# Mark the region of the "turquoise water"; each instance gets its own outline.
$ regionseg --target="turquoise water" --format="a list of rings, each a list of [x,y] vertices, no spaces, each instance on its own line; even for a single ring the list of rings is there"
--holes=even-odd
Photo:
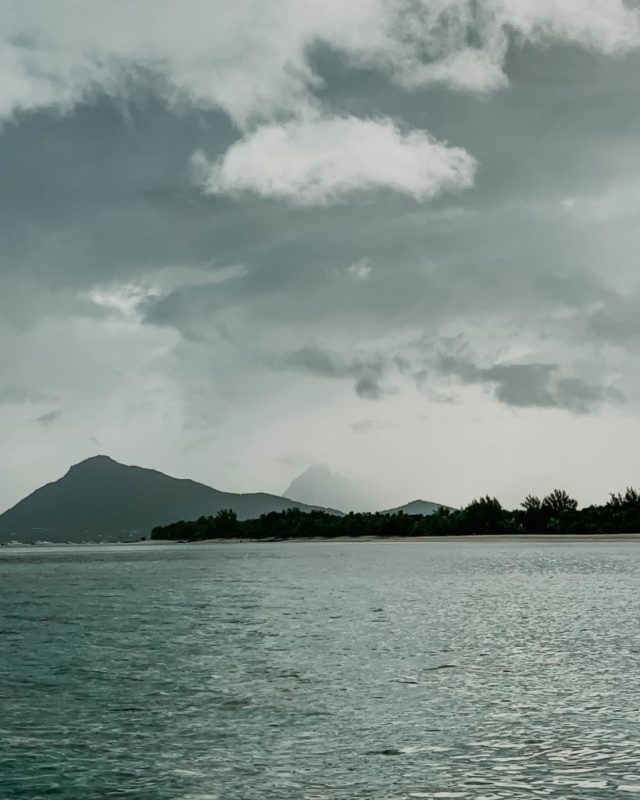
[[[63,798],[67,800],[201,800],[407,798],[614,798],[640,795],[640,543],[325,543],[0,549],[0,799]]]

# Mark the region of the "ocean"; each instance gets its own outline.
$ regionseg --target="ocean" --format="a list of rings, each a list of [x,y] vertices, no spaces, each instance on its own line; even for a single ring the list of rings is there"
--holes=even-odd
[[[477,542],[437,541],[424,543],[350,542],[0,548],[0,800],[214,800],[398,800],[408,798],[619,798],[640,795],[640,542]]]

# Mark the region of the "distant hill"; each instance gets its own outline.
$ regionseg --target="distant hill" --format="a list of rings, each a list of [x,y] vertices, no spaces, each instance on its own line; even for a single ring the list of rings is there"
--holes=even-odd
[[[283,494],[287,498],[319,507],[328,506],[346,512],[376,512],[384,514],[403,513],[410,515],[431,515],[441,508],[451,508],[432,501],[416,500],[401,506],[380,511],[380,503],[375,488],[364,481],[351,480],[323,465],[314,465],[293,480]]]
[[[409,515],[422,515],[427,516],[435,513],[438,509],[443,508],[451,510],[456,510],[451,507],[429,501],[419,500],[416,500],[405,504],[405,505],[379,512],[385,514],[403,513]]]
[[[153,527],[182,519],[191,520],[203,515],[212,515],[222,508],[234,509],[240,519],[255,518],[265,513],[293,508],[309,511],[313,507],[290,499],[264,493],[248,494],[226,493],[191,480],[174,478],[154,470],[120,464],[106,456],[94,456],[74,466],[61,478],[38,489],[0,516],[0,542],[13,541],[31,542],[41,540],[54,542],[109,541],[131,540],[148,535]]]
[[[376,509],[376,489],[363,481],[351,480],[323,465],[315,465],[310,467],[292,481],[283,494],[287,498],[308,504],[339,509],[344,512],[355,511],[372,511]]]

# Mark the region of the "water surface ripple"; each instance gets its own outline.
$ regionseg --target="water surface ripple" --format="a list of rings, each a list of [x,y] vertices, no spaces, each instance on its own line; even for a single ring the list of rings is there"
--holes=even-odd
[[[264,800],[397,800],[408,798],[618,798],[640,796],[640,543],[338,543],[312,543],[4,549],[0,552],[0,799],[5,800],[116,800]]]

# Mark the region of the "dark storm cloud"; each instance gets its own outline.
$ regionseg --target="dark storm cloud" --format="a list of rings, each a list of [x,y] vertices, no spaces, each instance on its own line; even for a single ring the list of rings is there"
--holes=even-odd
[[[0,274],[25,270],[44,285],[72,290],[114,280],[129,280],[167,265],[191,264],[210,259],[213,251],[242,238],[236,227],[225,225],[220,218],[224,213],[224,202],[202,198],[192,183],[186,166],[192,149],[206,139],[222,148],[232,140],[229,123],[219,114],[209,113],[206,118],[172,114],[151,96],[143,96],[127,110],[103,96],[64,118],[40,112],[3,127],[0,165],[4,178],[0,186],[0,232],[4,246]]]
[[[439,371],[446,375],[454,376],[466,384],[481,384],[486,383],[495,385],[496,396],[503,402],[517,406],[535,406],[548,407],[557,405],[549,387],[551,375],[559,368],[554,364],[520,364],[498,365],[488,368],[480,368],[465,358],[443,355],[438,360]]]
[[[587,413],[606,403],[624,403],[624,395],[613,387],[596,385],[576,377],[562,377],[559,364],[547,363],[498,364],[488,367],[479,367],[467,358],[450,355],[442,355],[438,358],[437,367],[442,374],[455,377],[463,383],[492,386],[496,397],[502,403],[515,407],[561,408],[576,413]]]
[[[355,390],[357,395],[361,398],[371,400],[378,400],[382,398],[386,392],[384,390],[381,386],[377,378],[371,375],[366,375],[356,380]]]
[[[354,380],[356,394],[363,399],[372,400],[379,400],[384,396],[385,391],[381,384],[385,371],[384,361],[379,357],[360,358],[348,359],[341,355],[317,348],[309,346],[285,355],[282,360],[283,366],[300,370],[319,377],[330,378],[350,378]]]
[[[361,398],[377,400],[394,390],[395,382],[399,377],[411,378],[419,388],[428,390],[438,385],[442,377],[453,378],[464,384],[490,387],[499,403],[516,408],[556,408],[579,414],[588,414],[607,404],[619,404],[625,402],[625,395],[609,383],[600,384],[575,375],[567,375],[559,363],[499,363],[488,366],[478,366],[468,355],[445,352],[457,343],[445,341],[427,346],[415,343],[400,351],[353,358],[316,347],[306,347],[287,354],[272,363],[305,371],[318,377],[333,379],[354,379],[356,392]],[[359,432],[367,432],[367,425],[352,427]]]

